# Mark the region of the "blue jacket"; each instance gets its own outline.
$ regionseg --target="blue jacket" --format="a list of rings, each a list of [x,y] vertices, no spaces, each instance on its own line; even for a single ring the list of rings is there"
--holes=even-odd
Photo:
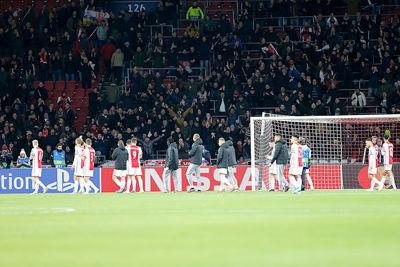
[[[53,162],[56,168],[62,168],[66,166],[65,155],[65,151],[57,152],[59,151],[55,150],[53,152]]]
[[[311,152],[310,148],[306,145],[303,145],[302,156],[303,168],[309,168],[310,166],[310,162]]]

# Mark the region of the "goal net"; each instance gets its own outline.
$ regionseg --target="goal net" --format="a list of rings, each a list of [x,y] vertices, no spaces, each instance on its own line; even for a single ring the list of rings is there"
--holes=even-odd
[[[301,117],[272,115],[251,118],[251,157],[252,189],[269,190],[273,186],[276,190],[279,186],[277,181],[273,182],[270,173],[270,161],[268,157],[272,151],[269,143],[278,133],[287,143],[290,151],[290,137],[295,134],[304,138],[311,151],[311,164],[309,172],[315,189],[356,189],[369,188],[370,182],[367,176],[368,166],[368,156],[364,141],[370,137],[378,148],[382,147],[384,134],[390,132],[390,141],[394,146],[394,156],[393,173],[398,184],[400,176],[400,167],[398,163],[400,159],[400,114],[390,115],[331,116],[309,116]],[[378,180],[383,175],[383,157],[379,152]],[[285,177],[288,181],[289,165],[287,165],[284,172]],[[306,188],[310,188],[310,183],[306,182]]]

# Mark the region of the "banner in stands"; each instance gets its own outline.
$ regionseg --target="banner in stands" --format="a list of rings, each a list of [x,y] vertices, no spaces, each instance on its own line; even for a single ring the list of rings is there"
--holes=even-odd
[[[99,11],[95,11],[86,9],[84,13],[83,22],[85,25],[92,24],[90,23],[98,24],[102,22],[107,22],[110,16],[109,15],[107,12]]]
[[[127,11],[131,13],[136,12],[134,13],[139,13],[145,11],[145,12],[149,12],[152,10],[156,10],[158,6],[159,2],[160,1],[120,1],[116,2],[112,2],[110,5],[110,9],[114,14],[118,14],[121,11]]]
[[[0,169],[0,193],[32,193],[34,190],[31,177],[31,169]],[[50,168],[48,169],[42,169],[42,176],[40,180],[49,188],[48,193],[72,193],[73,189],[74,180],[73,179],[73,171],[68,168],[60,169]],[[100,177],[100,173],[99,169],[94,169],[94,177],[91,179],[96,186],[101,189]],[[39,188],[39,193],[41,193],[43,189]]]

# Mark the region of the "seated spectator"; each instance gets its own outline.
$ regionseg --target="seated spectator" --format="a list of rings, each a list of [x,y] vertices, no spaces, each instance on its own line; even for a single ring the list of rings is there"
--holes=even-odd
[[[367,104],[365,94],[362,92],[357,88],[353,94],[351,98],[351,103],[354,108],[355,106],[355,111],[358,113],[362,113],[364,109],[364,108]]]
[[[30,168],[30,163],[29,156],[28,158],[24,149],[21,149],[20,154],[17,160],[17,168]]]

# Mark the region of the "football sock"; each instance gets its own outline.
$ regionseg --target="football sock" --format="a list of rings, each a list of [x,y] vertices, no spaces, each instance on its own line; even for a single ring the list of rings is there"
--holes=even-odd
[[[84,192],[87,191],[86,184],[86,183],[82,177],[80,180],[80,184],[81,190],[79,190]]]
[[[379,186],[383,187],[385,184],[386,178],[387,177],[383,176],[380,182],[381,182],[381,185]]]
[[[125,187],[125,177],[121,177],[121,189]]]
[[[298,186],[296,181],[294,177],[295,176],[290,176],[289,179],[290,183],[292,184],[294,188],[297,188]]]
[[[34,180],[33,184],[34,190],[34,192],[38,192],[39,187],[38,183]]]
[[[376,183],[380,186],[383,184],[378,180],[375,178],[371,179],[375,182],[373,183]]]
[[[38,185],[40,185],[44,190],[46,187],[38,178],[36,181]]]
[[[392,176],[390,177],[393,189],[397,190],[395,189],[397,189],[396,186],[394,176]]]
[[[138,177],[139,188],[141,192],[145,191],[143,189],[143,181],[141,177]]]
[[[87,185],[88,183],[88,188],[91,187],[96,191],[98,189],[91,180],[88,180]]]
[[[122,188],[121,183],[121,182],[118,178],[114,178],[116,179],[113,179],[116,184],[121,188]]]
[[[275,179],[271,177],[269,179],[269,187],[270,191],[271,189],[275,189]]]
[[[308,182],[310,186],[310,188],[314,188],[312,180],[310,175],[308,173],[306,176]]]
[[[75,194],[78,190],[79,182],[80,181],[76,180],[74,182],[74,187],[73,191]]]
[[[302,179],[301,178],[297,178],[297,182],[298,188],[302,189],[301,188],[302,184]]]
[[[136,178],[133,177],[131,180],[132,184],[132,191],[136,191]]]
[[[126,191],[129,191],[130,189],[131,184],[132,180],[129,178],[127,180]]]
[[[374,179],[376,178],[372,179],[371,182],[371,187],[370,188],[371,190],[374,189],[375,183]]]

